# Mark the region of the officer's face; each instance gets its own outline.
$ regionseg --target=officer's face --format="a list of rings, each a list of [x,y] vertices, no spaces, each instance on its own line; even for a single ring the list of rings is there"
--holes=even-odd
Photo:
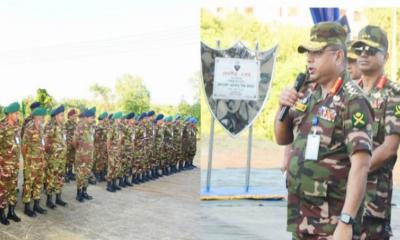
[[[332,76],[337,73],[337,68],[340,58],[338,55],[339,50],[335,50],[329,46],[319,51],[309,51],[306,53],[307,61],[307,67],[309,74],[311,80],[321,84],[331,81]]]
[[[64,115],[65,114],[61,113],[56,115],[56,119],[57,123],[63,123],[64,121]]]
[[[44,117],[42,116],[35,116],[34,119],[35,125],[38,126],[42,125],[42,124],[44,121]]]
[[[86,119],[87,123],[91,124],[92,123],[94,122],[94,117],[87,117]]]
[[[75,114],[69,117],[69,119],[73,121],[76,121],[77,117],[77,115]]]
[[[8,115],[10,120],[11,120],[13,124],[16,124],[18,121],[19,116],[19,112],[14,112],[16,113],[11,113]]]
[[[357,64],[357,60],[349,59],[348,62],[347,68],[350,74],[352,80],[357,80],[361,78],[362,73],[359,68]]]
[[[363,74],[369,74],[374,73],[378,71],[382,71],[386,62],[388,58],[388,54],[381,51],[371,52],[373,53],[363,50],[365,51],[361,51],[359,56],[357,59],[358,66],[360,70]]]

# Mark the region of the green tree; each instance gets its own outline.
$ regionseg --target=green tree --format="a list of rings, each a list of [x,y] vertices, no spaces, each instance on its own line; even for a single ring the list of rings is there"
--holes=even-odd
[[[115,88],[117,100],[117,105],[119,109],[128,112],[134,111],[132,112],[138,113],[149,110],[150,104],[150,92],[143,83],[142,79],[139,77],[126,74],[122,78],[118,79]]]
[[[48,93],[46,89],[43,89],[39,88],[36,93],[36,101],[40,102],[41,106],[49,111],[50,110],[52,109],[55,104],[55,101],[53,97]]]

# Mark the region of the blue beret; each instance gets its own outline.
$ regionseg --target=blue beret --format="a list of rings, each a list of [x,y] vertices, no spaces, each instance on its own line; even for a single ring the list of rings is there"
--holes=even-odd
[[[32,110],[38,107],[40,107],[41,104],[38,102],[37,101],[33,102],[30,106],[31,111]]]
[[[135,113],[133,112],[131,112],[126,115],[126,119],[133,119],[135,117]]]
[[[147,113],[147,117],[150,117],[154,115],[156,113],[152,110]]]
[[[93,107],[89,109],[92,113],[93,111],[94,116],[96,113],[96,107]]]
[[[52,117],[53,117],[60,113],[63,113],[65,109],[64,106],[65,105],[62,105],[52,110],[50,114],[51,116]]]
[[[156,122],[164,118],[164,115],[162,114],[158,114],[155,119],[154,122]]]
[[[106,118],[108,115],[108,113],[107,112],[103,112],[103,113],[99,115],[98,120],[102,120]]]
[[[138,122],[139,121],[146,117],[147,116],[146,113],[142,113],[138,118]]]
[[[86,109],[84,113],[84,116],[87,117],[94,117],[95,115],[95,109],[91,108],[93,109]]]

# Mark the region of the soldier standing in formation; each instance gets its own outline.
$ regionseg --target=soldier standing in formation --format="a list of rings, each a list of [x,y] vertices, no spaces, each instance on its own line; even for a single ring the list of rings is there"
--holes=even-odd
[[[73,138],[74,134],[77,124],[77,112],[75,109],[71,109],[68,113],[67,116],[68,118],[65,124],[67,143],[66,165],[66,174],[65,181],[67,182],[76,180],[75,179],[75,174],[73,173],[73,169],[75,168],[74,162],[75,164],[75,154],[76,152],[75,147],[73,144]]]

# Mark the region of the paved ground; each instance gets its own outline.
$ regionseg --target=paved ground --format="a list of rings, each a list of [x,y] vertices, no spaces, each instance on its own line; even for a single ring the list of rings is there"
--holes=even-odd
[[[290,239],[291,235],[286,232],[286,201],[249,201],[242,200],[238,201],[203,201],[201,204],[201,209],[200,240],[223,240],[227,239],[232,240],[274,240],[279,239],[281,240]],[[400,239],[400,208],[394,207],[392,213],[392,226],[395,237],[392,239]]]
[[[0,240],[20,240],[24,239],[45,240],[81,240],[85,239],[98,240],[138,239],[142,240],[163,239],[198,239],[200,214],[199,207],[199,186],[200,178],[199,169],[185,171],[153,181],[125,189],[117,193],[110,193],[105,190],[105,183],[90,186],[88,191],[95,199],[81,204],[75,200],[75,182],[66,184],[64,198],[69,204],[67,208],[59,207],[55,210],[49,210],[47,214],[32,218],[25,216],[22,212],[23,207],[19,199],[17,214],[22,218],[22,222],[18,223],[13,222],[8,226],[0,225]],[[44,204],[44,196],[42,201]]]

